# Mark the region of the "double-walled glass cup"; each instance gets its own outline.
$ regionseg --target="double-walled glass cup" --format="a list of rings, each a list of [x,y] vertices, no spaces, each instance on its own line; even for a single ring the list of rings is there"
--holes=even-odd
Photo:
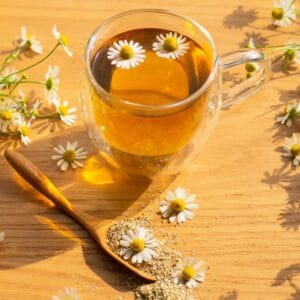
[[[100,25],[89,38],[85,52],[85,69],[80,96],[82,113],[90,136],[101,153],[105,157],[116,167],[120,168],[130,175],[147,177],[152,178],[157,175],[178,173],[196,156],[214,127],[221,107],[228,106],[243,99],[254,92],[268,79],[269,70],[269,63],[261,51],[254,49],[242,50],[219,57],[214,41],[206,29],[191,19],[169,11],[153,9],[145,9],[126,12],[111,18]],[[119,34],[133,30],[155,28],[178,33],[194,41],[201,46],[206,55],[210,69],[209,75],[204,83],[187,97],[171,103],[157,104],[146,104],[141,101],[132,101],[110,94],[109,89],[101,86],[94,77],[91,65],[96,53],[106,41]],[[224,90],[222,88],[222,70],[240,64],[248,62],[258,62],[260,67],[256,73],[250,78],[232,88]],[[99,71],[103,77],[108,76],[104,69]]]

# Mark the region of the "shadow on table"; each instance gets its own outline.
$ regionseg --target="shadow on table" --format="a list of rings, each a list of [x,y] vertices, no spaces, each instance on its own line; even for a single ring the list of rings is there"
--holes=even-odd
[[[242,29],[247,26],[248,26],[252,23],[257,19],[257,14],[258,14],[257,10],[253,9],[245,10],[243,6],[239,6],[235,9],[234,9],[232,13],[224,17],[223,23],[224,27],[231,29],[233,28],[236,29]]]
[[[127,289],[121,282],[121,277],[128,278],[127,272],[124,268],[108,258],[101,249],[99,249],[87,232],[78,224],[55,208],[52,202],[47,199],[36,191],[13,171],[1,155],[0,160],[1,169],[0,210],[0,231],[5,231],[6,237],[0,248],[0,270],[16,268],[43,260],[63,253],[81,245],[86,263],[95,273],[117,289]],[[131,178],[112,168],[98,155],[87,134],[82,128],[73,127],[67,132],[60,133],[60,136],[52,136],[33,142],[27,147],[23,147],[17,150],[31,160],[44,172],[73,204],[84,211],[100,219],[115,218],[127,216],[134,216],[141,208],[145,208],[151,201],[159,196],[167,187],[172,179],[157,183],[141,178]],[[84,169],[70,170],[62,172],[58,169],[55,162],[51,160],[54,146],[76,140],[80,141],[80,146],[85,148],[88,152],[90,157]],[[115,281],[119,275],[120,281]]]
[[[281,210],[278,219],[282,227],[288,230],[299,230],[300,226],[300,175],[293,172],[294,167],[290,167],[290,162],[285,161],[285,165],[278,169],[274,169],[271,173],[267,170],[264,174],[264,179],[261,181],[267,184],[272,188],[274,186],[279,186],[286,191],[288,196],[285,208]]]
[[[277,275],[273,283],[272,284],[273,287],[280,286],[287,283],[293,290],[294,291],[290,294],[290,298],[287,299],[289,300],[299,300],[300,298],[300,287],[294,282],[294,278],[300,275],[300,265],[298,262],[297,264],[293,264],[288,267],[281,270]]]
[[[218,300],[237,300],[238,298],[238,296],[237,291],[233,290],[228,292],[226,293],[228,294],[219,296]]]

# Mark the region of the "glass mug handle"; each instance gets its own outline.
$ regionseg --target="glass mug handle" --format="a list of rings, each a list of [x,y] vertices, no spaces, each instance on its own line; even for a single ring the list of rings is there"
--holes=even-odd
[[[221,57],[221,67],[222,71],[237,65],[248,63],[258,63],[259,67],[257,71],[253,73],[251,77],[238,84],[233,87],[227,88],[223,90],[222,97],[222,108],[226,108],[236,103],[241,101],[258,90],[263,85],[270,80],[271,68],[271,62],[262,51],[254,49],[247,49],[226,54]]]

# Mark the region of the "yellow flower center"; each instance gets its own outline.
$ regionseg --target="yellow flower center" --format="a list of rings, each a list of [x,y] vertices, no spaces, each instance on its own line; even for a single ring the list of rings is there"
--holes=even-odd
[[[12,113],[9,111],[3,111],[1,114],[1,118],[6,121],[10,121],[12,117]]]
[[[24,125],[22,126],[20,126],[20,130],[22,135],[25,136],[29,136],[30,135],[30,131],[28,127]]]
[[[33,111],[33,115],[36,117],[40,116],[39,115],[39,113],[38,109],[34,109]]]
[[[70,163],[70,162],[74,162],[76,158],[76,152],[73,150],[69,149],[65,151],[63,155],[64,160]]]
[[[255,71],[256,71],[256,66],[252,63],[247,63],[245,66],[246,71],[251,73]]]
[[[51,77],[46,81],[46,84],[45,82],[46,88],[47,90],[51,90],[53,86],[53,81]]]
[[[195,269],[194,268],[190,266],[187,266],[183,269],[182,274],[182,278],[187,281],[189,281],[189,280],[194,278],[196,273]]]
[[[164,42],[163,47],[164,50],[168,52],[173,52],[177,50],[178,48],[178,42],[176,38],[174,37],[167,37]]]
[[[186,207],[186,203],[185,200],[178,198],[176,199],[171,202],[171,206],[174,211],[176,212],[180,212],[184,211]]]
[[[295,57],[295,51],[291,49],[288,49],[284,54],[286,61],[288,62],[292,61]]]
[[[62,105],[60,105],[58,109],[60,113],[62,116],[66,116],[68,113],[68,106]]]
[[[131,46],[125,45],[123,46],[122,47],[120,51],[120,57],[123,59],[130,59],[134,56],[134,52]]]
[[[138,239],[134,239],[131,243],[131,245],[130,245],[132,250],[136,252],[140,252],[140,251],[144,250],[145,246],[145,244],[144,240],[137,238]]]
[[[60,43],[65,46],[69,45],[68,44],[68,38],[67,40],[66,36],[60,34],[59,39]]]
[[[70,296],[65,296],[60,300],[72,300],[75,298]]]
[[[290,152],[293,157],[295,157],[299,155],[300,153],[300,145],[298,144],[293,144],[291,147]]]
[[[272,11],[272,15],[273,19],[278,20],[282,20],[283,16],[284,16],[284,12],[282,8],[274,8]]]

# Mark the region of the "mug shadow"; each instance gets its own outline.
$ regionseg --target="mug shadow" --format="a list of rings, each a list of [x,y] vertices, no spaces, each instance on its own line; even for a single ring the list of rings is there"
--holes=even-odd
[[[102,220],[109,219],[118,219],[136,216],[164,191],[174,178],[161,181],[153,181],[143,178],[133,178],[126,175],[114,167],[103,157],[98,154],[83,127],[73,126],[69,130],[58,135],[48,136],[32,143],[26,147],[19,148],[18,151],[35,163],[76,207]],[[106,255],[96,244],[85,230],[79,225],[54,207],[53,203],[38,192],[28,184],[10,168],[2,155],[0,161],[2,168],[3,187],[0,191],[0,227],[6,234],[6,238],[0,250],[0,270],[5,270],[17,268],[43,260],[66,252],[78,246],[82,247],[84,260],[93,272],[115,288],[121,290],[127,289],[122,283],[130,278],[137,282],[137,278],[120,265]],[[51,159],[53,152],[53,147],[59,144],[65,145],[66,141],[76,141],[80,141],[80,147],[84,147],[89,152],[89,157],[86,161],[83,169],[71,170],[62,173]]]

